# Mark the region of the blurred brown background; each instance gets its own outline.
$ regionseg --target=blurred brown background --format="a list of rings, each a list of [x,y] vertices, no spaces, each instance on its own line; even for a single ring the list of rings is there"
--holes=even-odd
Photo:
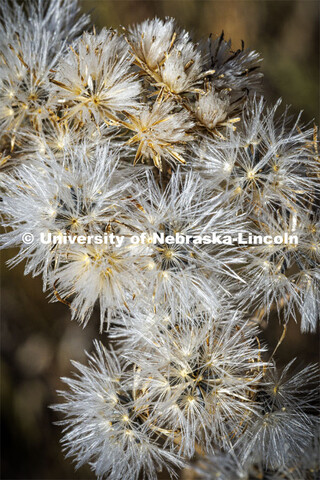
[[[69,376],[71,370],[70,359],[84,361],[84,349],[90,350],[92,340],[98,331],[98,317],[94,316],[85,330],[70,320],[68,308],[58,303],[49,304],[47,294],[42,292],[41,278],[24,277],[22,265],[10,271],[4,264],[15,252],[2,252],[1,264],[2,292],[1,352],[2,356],[1,371],[2,467],[1,479],[46,479],[50,480],[93,479],[92,473],[85,467],[75,472],[70,460],[64,460],[59,443],[61,428],[52,424],[59,419],[47,406],[59,401],[56,390],[63,387],[59,377]],[[282,1],[170,0],[161,1],[131,0],[82,0],[81,5],[84,12],[91,12],[93,20],[97,27],[127,25],[155,16],[174,16],[183,27],[192,32],[195,41],[210,34],[217,35],[224,29],[226,39],[231,38],[234,49],[239,48],[243,39],[246,46],[261,52],[264,59],[262,69],[265,75],[264,86],[266,98],[271,102],[281,96],[285,104],[292,104],[294,114],[304,108],[303,121],[319,120],[319,1]],[[279,361],[283,363],[296,356],[303,363],[317,360],[319,353],[319,344],[315,335],[300,335],[298,326],[291,324],[286,337],[278,352]],[[272,320],[265,334],[272,350],[281,334],[281,330],[276,320]]]

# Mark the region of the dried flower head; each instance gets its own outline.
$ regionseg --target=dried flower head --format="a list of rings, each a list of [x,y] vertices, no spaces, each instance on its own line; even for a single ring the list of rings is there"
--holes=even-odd
[[[198,85],[207,73],[203,73],[203,69],[201,53],[192,42],[188,33],[178,28],[173,20],[168,18],[164,22],[156,18],[153,20],[148,20],[137,26],[130,29],[127,36],[127,40],[131,48],[136,63],[143,73],[147,75],[155,87],[168,93],[174,95],[178,95],[189,92],[195,92],[199,90]]]
[[[66,41],[74,38],[89,20],[84,16],[77,20],[78,6],[77,1],[51,0],[33,2],[28,1],[23,5],[19,5],[17,1],[9,2],[5,0],[1,3],[0,18],[3,29],[3,33],[0,43],[0,127],[3,135],[8,135],[11,140],[11,148],[13,149],[17,136],[25,126],[31,125],[40,130],[42,119],[49,117],[51,106],[48,102],[50,71],[54,68],[61,53],[65,47]]]
[[[186,302],[195,298],[205,298],[208,293],[208,288],[222,294],[225,280],[234,279],[240,280],[231,263],[241,263],[241,257],[234,258],[229,251],[236,247],[230,245],[210,245],[210,232],[221,233],[228,227],[235,236],[243,227],[241,216],[237,218],[235,210],[230,210],[227,216],[222,207],[227,200],[221,193],[214,190],[213,185],[203,185],[200,177],[193,173],[183,176],[179,172],[173,174],[165,190],[160,189],[153,174],[146,174],[145,178],[133,183],[132,197],[136,199],[136,206],[132,213],[132,227],[142,239],[135,247],[136,256],[140,257],[139,261],[145,287],[142,294],[156,303],[176,295],[179,290]],[[202,241],[206,234],[209,236],[209,242]],[[216,297],[213,292],[210,297]]]
[[[19,246],[21,251],[9,263],[14,265],[23,260],[27,261],[25,273],[43,274],[44,285],[47,284],[49,271],[57,267],[61,258],[67,258],[73,245],[52,244],[48,235],[64,236],[70,234],[75,236],[101,234],[107,231],[108,225],[118,219],[121,205],[130,182],[123,178],[117,168],[118,160],[117,156],[110,147],[96,147],[93,161],[88,160],[86,144],[71,151],[66,157],[67,163],[58,164],[52,156],[50,165],[46,164],[47,158],[39,156],[34,164],[20,166],[12,177],[8,175],[2,180],[5,190],[2,200],[2,212],[6,219],[4,225],[8,230],[2,237],[1,242],[4,247]],[[32,233],[34,240],[28,245],[23,243],[24,233]],[[43,234],[45,242],[40,241]]]
[[[234,438],[240,435],[254,408],[251,400],[262,373],[261,348],[254,335],[255,331],[235,318],[214,318],[207,312],[200,312],[193,317],[185,308],[178,312],[172,308],[170,318],[156,324],[144,339],[141,331],[141,349],[137,348],[133,351],[125,349],[123,355],[135,362],[138,367],[135,383],[139,395],[136,400],[138,408],[145,412],[149,412],[149,419],[160,430],[167,431],[167,444],[180,444],[179,450],[189,457],[194,455],[196,443],[207,452],[211,451],[213,443],[229,449]]]
[[[144,162],[151,159],[156,167],[162,170],[163,158],[170,163],[177,163],[185,164],[185,144],[194,138],[188,131],[192,128],[193,123],[186,111],[173,112],[174,104],[171,102],[155,102],[151,109],[147,106],[143,107],[136,113],[125,112],[128,118],[123,124],[135,134],[127,141],[129,145],[139,144],[135,156],[134,163],[137,163],[140,159]]]
[[[127,375],[114,352],[108,352],[100,343],[95,342],[95,353],[88,356],[89,362],[88,366],[73,362],[79,373],[72,379],[63,379],[71,391],[59,393],[65,397],[65,403],[54,406],[55,410],[62,412],[67,418],[60,423],[65,426],[64,435],[62,442],[68,456],[75,457],[77,468],[86,463],[90,463],[92,469],[99,478],[111,477],[115,480],[129,480],[138,479],[140,473],[152,480],[157,480],[156,472],[165,468],[172,474],[172,464],[183,465],[176,454],[172,451],[166,450],[157,443],[157,434],[147,422],[143,420],[139,412],[136,408],[131,388],[122,384]]]
[[[318,396],[315,392],[306,396],[307,391],[318,382],[318,369],[314,366],[307,367],[296,375],[288,377],[288,371],[292,365],[292,361],[283,371],[281,375],[274,371],[274,367],[269,367],[262,383],[257,393],[257,400],[261,407],[261,413],[257,415],[254,421],[239,441],[242,458],[245,463],[248,459],[260,462],[267,468],[274,470],[297,466],[304,454],[305,448],[312,448],[316,418],[312,414],[312,399]]]
[[[71,46],[69,51],[59,62],[56,73],[52,82],[53,86],[52,95],[58,104],[65,105],[64,119],[73,119],[80,123],[93,122],[98,125],[102,123],[117,124],[117,117],[125,109],[130,111],[137,106],[137,99],[141,89],[139,82],[131,70],[131,58],[127,44],[115,31],[104,29],[99,34],[86,32]]]

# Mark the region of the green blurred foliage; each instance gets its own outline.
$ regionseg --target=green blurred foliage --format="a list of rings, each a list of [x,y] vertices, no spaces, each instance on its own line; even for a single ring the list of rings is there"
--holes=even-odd
[[[70,359],[84,362],[84,349],[90,350],[92,339],[96,337],[99,327],[98,315],[94,315],[85,330],[70,320],[70,313],[67,307],[58,303],[48,303],[48,295],[42,292],[41,278],[23,277],[23,265],[9,271],[4,262],[13,256],[14,251],[2,252],[1,266],[2,286],[1,363],[2,479],[51,479],[94,479],[88,467],[75,471],[70,460],[64,460],[59,443],[62,428],[52,424],[60,419],[48,406],[59,401],[56,390],[64,387],[59,377],[71,375]],[[82,11],[91,13],[95,25],[99,28],[105,26],[117,28],[121,25],[126,26],[156,15],[160,17],[174,16],[179,24],[191,32],[195,42],[211,34],[218,35],[224,30],[226,39],[232,38],[233,49],[239,48],[243,39],[246,46],[259,51],[264,59],[262,69],[265,75],[264,88],[266,99],[272,103],[281,95],[284,104],[293,104],[292,112],[296,114],[304,108],[303,121],[308,122],[314,119],[319,122],[319,1],[237,0],[158,0],[81,0]],[[300,335],[299,326],[291,322],[285,339],[277,353],[280,363],[284,363],[298,356],[298,363],[305,363],[317,360],[319,352],[318,335]],[[263,336],[270,346],[271,352],[283,332],[277,318],[273,318]],[[192,478],[184,471],[183,479]],[[103,335],[100,340],[106,342],[107,336]],[[165,474],[158,478],[166,479]]]

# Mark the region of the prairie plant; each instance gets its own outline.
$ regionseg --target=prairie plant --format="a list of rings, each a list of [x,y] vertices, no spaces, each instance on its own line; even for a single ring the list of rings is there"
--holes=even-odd
[[[64,380],[69,390],[59,393],[65,400],[53,408],[64,415],[62,447],[75,460],[78,467],[88,462],[97,477],[117,480],[154,479],[163,468],[176,477],[179,468],[188,468],[193,478],[230,480],[256,478],[297,480],[316,478],[318,472],[317,366],[311,364],[295,374],[289,374],[292,364],[278,368],[273,357],[292,321],[299,322],[302,331],[316,332],[319,315],[319,186],[320,168],[316,127],[305,127],[285,113],[279,116],[280,100],[271,108],[261,94],[260,54],[243,48],[234,52],[222,35],[199,45],[172,19],[152,19],[119,31],[109,29],[82,31],[90,19],[77,16],[77,1],[27,1],[23,7],[5,0],[1,7],[0,76],[1,177],[3,226],[2,248],[19,247],[9,266],[25,261],[25,274],[40,275],[51,298],[70,306],[71,316],[85,327],[97,306],[100,311],[100,333],[106,332],[113,347],[96,340],[86,366],[73,361],[77,376]],[[271,356],[261,336],[272,311],[284,325],[284,332]],[[243,235],[265,238],[252,243],[242,241]],[[298,242],[289,241],[286,235],[297,236]]]

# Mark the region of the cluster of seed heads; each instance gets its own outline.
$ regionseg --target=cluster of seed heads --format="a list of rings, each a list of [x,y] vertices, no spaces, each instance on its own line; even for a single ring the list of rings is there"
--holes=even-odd
[[[64,415],[62,444],[67,456],[74,458],[78,467],[88,462],[97,477],[115,480],[154,479],[163,468],[173,477],[184,467],[194,479],[222,479],[316,480],[318,473],[317,367],[312,365],[292,374],[292,363],[279,369],[260,336],[271,312],[283,323],[282,341],[289,322],[300,322],[301,332],[316,332],[320,308],[320,237],[319,190],[320,168],[316,126],[301,126],[300,116],[293,121],[286,110],[279,115],[280,101],[269,107],[261,94],[260,55],[243,47],[235,51],[222,34],[197,44],[172,18],[148,20],[121,30],[91,28],[88,16],[79,17],[76,0],[29,0],[21,6],[16,0],[1,2],[0,71],[0,151],[3,225],[2,248],[19,247],[18,253],[9,261],[10,267],[25,261],[25,274],[42,275],[44,288],[54,299],[70,307],[71,317],[86,326],[97,306],[100,312],[100,333],[107,331],[112,348],[96,340],[86,366],[74,362],[77,375],[65,380],[69,390],[60,393],[65,400],[53,408]],[[299,236],[298,244],[199,244],[194,238],[209,233],[236,235],[242,232],[271,236],[291,234]],[[41,242],[41,234],[75,238],[82,236],[122,236],[121,244]],[[162,234],[190,236],[191,241],[185,244],[152,242]],[[22,241],[27,231],[35,240],[27,245]],[[132,243],[132,235],[151,240]]]

